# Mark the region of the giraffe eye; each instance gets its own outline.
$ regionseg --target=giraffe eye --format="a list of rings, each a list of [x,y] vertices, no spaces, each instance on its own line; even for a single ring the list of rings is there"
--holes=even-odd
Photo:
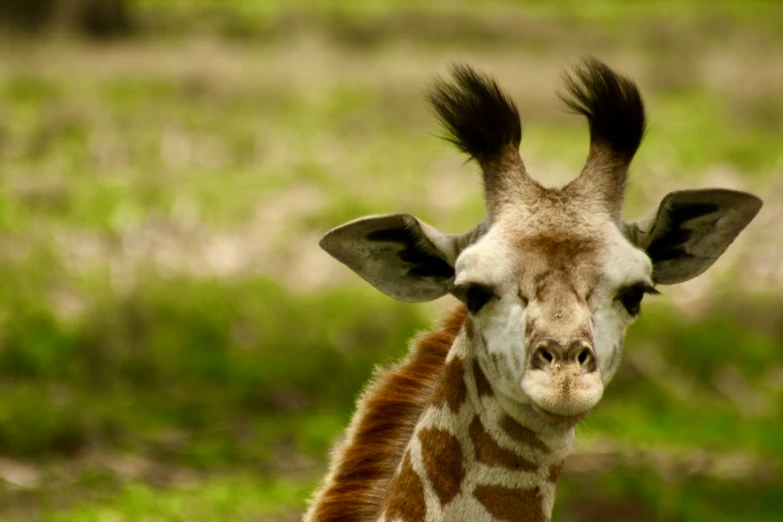
[[[623,288],[619,291],[616,299],[623,305],[626,310],[632,317],[636,317],[640,312],[641,306],[641,302],[645,294],[660,294],[651,284],[645,282],[628,286]]]
[[[490,287],[486,285],[475,283],[470,283],[455,287],[452,293],[458,298],[464,302],[469,312],[475,315],[482,309],[487,302],[496,296],[494,290]]]

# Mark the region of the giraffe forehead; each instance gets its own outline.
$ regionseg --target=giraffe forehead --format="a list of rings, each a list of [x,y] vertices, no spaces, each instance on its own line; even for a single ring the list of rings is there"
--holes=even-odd
[[[611,235],[614,225],[583,219],[575,212],[559,212],[549,209],[533,214],[505,215],[494,223],[487,234],[477,243],[465,251],[457,263],[458,279],[483,279],[487,282],[499,284],[510,279],[534,281],[538,283],[553,278],[564,278],[586,283],[594,282],[602,270],[601,264],[612,256],[607,255],[606,250],[611,248],[616,238],[606,238],[607,232]]]
[[[586,268],[597,268],[603,258],[601,254],[606,245],[602,238],[598,235],[584,234],[576,234],[571,231],[560,230],[552,232],[539,234],[534,236],[525,236],[519,239],[515,246],[516,254],[521,261],[520,266],[524,266],[531,275],[537,278],[542,278],[543,274],[555,272],[564,273],[570,273]]]

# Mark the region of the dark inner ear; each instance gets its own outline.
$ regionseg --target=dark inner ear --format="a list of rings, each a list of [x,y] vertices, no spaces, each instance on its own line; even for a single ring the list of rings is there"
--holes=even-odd
[[[713,226],[721,216],[716,212],[721,208],[717,205],[712,203],[679,203],[673,202],[666,217],[668,221],[665,225],[665,233],[654,238],[647,248],[647,254],[654,263],[686,257],[693,257],[684,247],[695,231],[682,227],[686,222],[706,215],[715,213],[715,220],[703,225],[708,226]]]
[[[430,277],[449,278],[454,276],[455,270],[443,258],[436,254],[437,250],[423,235],[418,235],[407,227],[397,227],[388,229],[376,230],[366,236],[367,240],[373,242],[387,242],[405,245],[397,254],[400,260],[411,265],[406,275],[414,277]]]
[[[343,263],[380,291],[396,299],[406,302],[422,302],[436,299],[448,293],[453,285],[455,271],[451,264],[458,254],[458,242],[461,236],[447,235],[407,214],[389,214],[377,216],[369,216],[347,223],[328,232],[319,243],[322,248],[336,259]]]
[[[704,272],[721,256],[738,235],[750,222],[762,207],[761,199],[748,193],[723,189],[701,189],[672,192],[664,198],[656,211],[625,230],[632,242],[647,253],[653,263],[653,280],[660,284],[673,284],[686,281]]]

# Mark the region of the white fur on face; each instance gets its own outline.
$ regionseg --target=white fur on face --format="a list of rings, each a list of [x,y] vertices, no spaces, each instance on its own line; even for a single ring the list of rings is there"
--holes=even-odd
[[[477,359],[488,377],[496,394],[507,397],[515,402],[526,403],[528,399],[519,386],[526,360],[525,339],[525,306],[516,293],[516,285],[513,280],[514,271],[510,261],[514,255],[498,232],[491,229],[489,233],[465,250],[459,257],[456,264],[455,286],[476,283],[492,287],[498,296],[491,300],[476,314],[472,316],[473,334]]]
[[[497,395],[512,403],[524,404],[532,402],[546,411],[562,415],[578,415],[591,410],[602,396],[603,386],[611,380],[619,364],[625,331],[634,319],[616,299],[618,290],[626,286],[650,281],[651,263],[647,256],[629,243],[613,223],[608,223],[594,230],[601,246],[596,256],[580,262],[596,265],[587,267],[599,277],[583,279],[573,275],[580,271],[578,266],[562,274],[552,274],[557,292],[579,292],[580,296],[547,295],[536,301],[524,302],[520,292],[527,269],[534,270],[533,263],[546,270],[546,260],[535,260],[514,246],[521,242],[500,227],[491,229],[486,235],[460,255],[456,263],[456,285],[475,283],[491,287],[497,295],[472,317],[472,330],[475,354]],[[551,319],[545,312],[552,309],[552,298],[567,304],[564,314],[571,319],[563,321],[562,338],[567,341],[570,331],[588,331],[597,362],[598,371],[587,375],[561,375],[557,380],[540,372],[526,371],[529,360],[526,340],[535,337],[536,332],[525,330],[534,317],[536,326],[547,320],[551,331]],[[564,398],[561,392],[564,378],[570,386],[570,394]],[[569,280],[568,284],[558,284],[558,277]]]
[[[602,259],[602,264],[605,281],[596,291],[596,304],[593,313],[593,340],[604,384],[608,383],[615,374],[621,358],[625,333],[628,326],[635,320],[615,298],[618,290],[622,287],[638,283],[651,282],[652,264],[647,255],[629,243],[627,239],[612,225],[607,232],[608,244]]]

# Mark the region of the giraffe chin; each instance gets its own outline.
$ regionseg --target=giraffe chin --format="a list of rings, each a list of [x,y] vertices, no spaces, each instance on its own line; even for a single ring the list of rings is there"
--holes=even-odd
[[[581,413],[572,415],[562,415],[550,412],[542,408],[533,402],[531,400],[531,406],[536,413],[548,423],[555,426],[572,427],[585,418],[590,413],[591,409],[589,409]]]

